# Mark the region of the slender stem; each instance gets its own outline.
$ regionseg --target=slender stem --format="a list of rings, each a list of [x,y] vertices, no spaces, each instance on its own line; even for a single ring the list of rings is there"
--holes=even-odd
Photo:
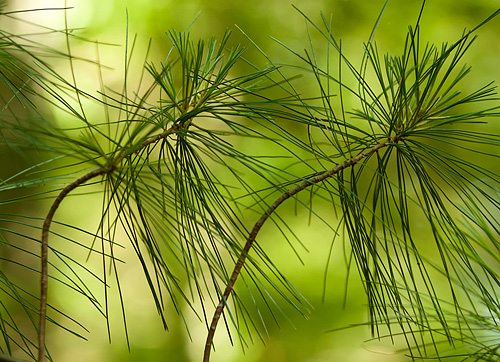
[[[40,302],[39,319],[38,342],[38,362],[45,362],[46,360],[45,354],[46,350],[45,345],[45,336],[47,297],[48,291],[48,242],[50,226],[55,212],[68,193],[89,180],[95,177],[110,172],[104,168],[98,168],[84,175],[65,187],[59,194],[52,204],[52,205],[43,223],[41,245],[41,261]]]
[[[278,198],[256,222],[247,239],[243,249],[236,263],[231,276],[227,284],[223,295],[215,311],[206,340],[203,362],[209,362],[214,336],[218,322],[222,314],[236,282],[240,274],[249,252],[257,236],[265,222],[271,215],[284,201],[310,186],[317,184],[337,174],[342,170],[354,165],[363,159],[391,143],[395,143],[399,140],[397,136],[385,140],[377,144],[371,148],[349,159],[329,170],[319,175],[310,178],[293,188],[287,191]]]
[[[171,134],[183,130],[183,125],[174,124],[172,127],[158,134],[147,139],[138,145],[129,147],[124,147],[121,151],[107,167],[101,167],[93,170],[74,181],[70,184],[63,188],[53,203],[43,223],[41,243],[41,269],[40,292],[39,326],[38,331],[38,362],[46,362],[46,355],[45,357],[46,350],[45,344],[46,326],[46,315],[48,287],[48,242],[51,223],[54,215],[57,209],[63,200],[70,192],[91,179],[100,175],[111,173],[124,158],[158,141],[167,137]]]

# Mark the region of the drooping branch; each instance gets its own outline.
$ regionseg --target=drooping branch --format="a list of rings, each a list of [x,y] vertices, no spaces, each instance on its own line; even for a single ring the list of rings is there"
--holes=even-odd
[[[38,338],[38,362],[46,362],[46,357],[45,339],[46,331],[46,315],[48,287],[48,242],[51,223],[55,213],[61,203],[70,192],[90,180],[101,175],[112,173],[122,160],[128,156],[138,152],[144,148],[165,138],[174,133],[183,129],[183,126],[176,123],[168,129],[154,136],[148,138],[138,145],[124,148],[118,154],[107,166],[98,168],[91,171],[64,187],[53,202],[49,211],[45,218],[42,229],[41,248],[41,268],[40,291],[40,300]]]
[[[74,181],[62,190],[54,201],[43,223],[41,245],[41,270],[40,293],[39,325],[38,334],[38,362],[46,362],[45,353],[45,336],[46,314],[48,287],[48,242],[50,227],[53,217],[57,209],[65,197],[73,190],[93,178],[108,172],[106,168],[97,168]]]
[[[397,143],[400,139],[396,136],[387,139],[377,144],[371,148],[347,160],[331,169],[304,181],[295,187],[287,191],[274,201],[254,225],[239,256],[221,299],[214,313],[206,340],[203,362],[209,362],[214,337],[218,322],[222,314],[236,282],[240,274],[249,252],[253,245],[259,232],[267,220],[283,202],[307,188],[320,183],[325,180],[339,173],[340,171],[352,166],[381,149],[392,143]]]

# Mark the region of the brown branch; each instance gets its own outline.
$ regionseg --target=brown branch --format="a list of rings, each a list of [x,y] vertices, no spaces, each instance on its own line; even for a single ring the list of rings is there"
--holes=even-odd
[[[218,322],[222,314],[236,282],[250,250],[257,236],[265,222],[271,215],[284,201],[310,186],[317,184],[337,174],[342,170],[354,165],[363,159],[391,143],[397,143],[398,137],[393,137],[379,143],[373,147],[349,159],[329,170],[319,175],[312,177],[293,188],[287,191],[278,198],[266,211],[255,224],[249,235],[237,261],[220,302],[215,311],[206,340],[203,362],[209,362],[214,336]]]
[[[122,150],[108,166],[98,168],[84,175],[63,188],[53,203],[43,223],[41,243],[41,268],[40,291],[39,326],[38,331],[38,362],[46,362],[46,357],[45,355],[46,351],[45,342],[47,298],[48,290],[48,241],[51,223],[54,215],[57,209],[63,200],[70,192],[91,179],[100,175],[107,174],[113,172],[119,163],[126,157],[137,152],[146,147],[167,137],[171,134],[183,130],[182,125],[175,124],[163,132],[149,138],[136,146],[124,147]]]
[[[46,308],[47,306],[48,282],[48,242],[50,227],[55,212],[68,193],[89,180],[95,177],[110,172],[104,168],[98,168],[84,175],[65,187],[59,194],[52,204],[52,205],[43,223],[41,245],[41,261],[40,302],[39,318],[38,341],[38,362],[46,362],[45,354],[46,350],[45,345]]]

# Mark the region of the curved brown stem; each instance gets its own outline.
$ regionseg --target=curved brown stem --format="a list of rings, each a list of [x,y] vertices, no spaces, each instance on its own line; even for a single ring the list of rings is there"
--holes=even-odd
[[[55,212],[68,193],[89,180],[95,177],[110,172],[104,168],[98,168],[84,175],[65,187],[59,194],[52,204],[52,205],[43,223],[41,245],[41,266],[40,297],[39,323],[38,336],[38,362],[45,362],[46,360],[45,354],[46,350],[45,345],[45,336],[46,314],[47,301],[48,283],[48,242],[50,226]]]
[[[342,170],[354,165],[363,159],[389,144],[398,142],[399,137],[393,137],[381,142],[369,149],[347,160],[331,169],[304,181],[300,184],[281,195],[266,211],[255,224],[248,237],[241,253],[236,263],[231,276],[227,284],[223,295],[219,304],[215,310],[207,337],[204,352],[203,362],[209,362],[215,331],[219,320],[222,314],[243,266],[250,250],[257,236],[265,222],[271,215],[284,201],[310,186],[317,184],[337,174]]]
[[[100,175],[111,173],[120,162],[126,157],[160,140],[165,138],[174,133],[183,129],[181,125],[175,124],[161,133],[147,139],[141,143],[133,147],[123,148],[121,152],[115,157],[114,162],[110,163],[108,167],[101,167],[89,172],[63,188],[53,203],[43,223],[41,243],[41,269],[40,292],[39,326],[38,331],[38,362],[46,362],[45,354],[46,350],[45,345],[46,314],[48,287],[48,241],[50,228],[53,217],[57,209],[63,200],[70,192],[91,179]]]

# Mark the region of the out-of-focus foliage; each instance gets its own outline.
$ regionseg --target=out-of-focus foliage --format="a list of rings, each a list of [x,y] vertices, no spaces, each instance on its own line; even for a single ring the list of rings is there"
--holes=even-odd
[[[13,162],[0,181],[1,242],[0,352],[35,358],[38,310],[39,244],[43,218],[60,191],[90,171],[96,173],[63,200],[50,230],[49,349],[55,360],[163,360],[168,353],[177,361],[200,360],[207,326],[223,292],[252,225],[279,196],[338,167],[324,182],[305,187],[272,216],[251,250],[215,340],[214,360],[407,360],[402,352],[390,357],[362,350],[358,345],[371,336],[396,343],[386,351],[404,348],[415,357],[498,360],[499,178],[494,165],[498,164],[497,99],[491,83],[497,21],[468,33],[496,10],[486,2],[432,1],[423,10],[412,2],[325,1],[297,3],[299,11],[275,1],[263,2],[76,2],[44,4],[45,10],[18,13],[7,7],[1,19],[30,18],[51,24],[24,32],[18,19],[0,34],[0,76],[2,80],[0,151]],[[372,328],[352,330],[327,334],[322,332],[365,321]],[[465,62],[479,63],[486,73],[471,71]],[[226,27],[239,26],[230,38]],[[90,316],[101,317],[96,326]],[[94,340],[86,342],[70,333]],[[312,317],[306,324],[300,315]]]

